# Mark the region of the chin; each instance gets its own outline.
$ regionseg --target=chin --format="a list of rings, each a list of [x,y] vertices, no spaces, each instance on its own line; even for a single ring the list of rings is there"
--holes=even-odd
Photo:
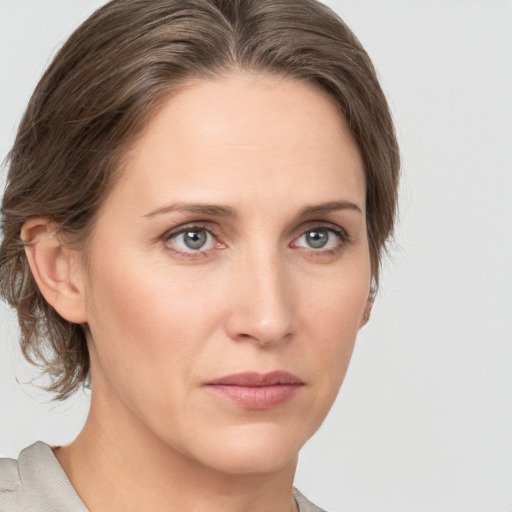
[[[233,427],[223,434],[211,433],[210,439],[203,437],[202,442],[196,444],[192,457],[200,461],[205,465],[227,474],[250,474],[278,472],[288,466],[295,467],[299,451],[307,439],[303,432],[291,432],[289,428],[269,423],[243,425]]]
[[[225,448],[217,458],[213,453],[209,465],[220,472],[233,475],[264,474],[276,473],[291,465],[295,465],[298,458],[298,450],[294,450],[288,451],[279,449],[274,445],[269,445],[264,448],[252,449],[245,447],[238,449]]]

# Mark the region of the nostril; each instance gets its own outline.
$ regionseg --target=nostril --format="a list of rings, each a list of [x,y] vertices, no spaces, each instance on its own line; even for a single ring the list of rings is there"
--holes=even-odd
[[[248,341],[263,347],[272,346],[277,344],[281,344],[289,341],[292,336],[291,331],[285,334],[277,333],[266,332],[262,331],[258,332],[255,331],[254,334],[251,334],[243,332],[237,334],[233,337],[238,341]]]

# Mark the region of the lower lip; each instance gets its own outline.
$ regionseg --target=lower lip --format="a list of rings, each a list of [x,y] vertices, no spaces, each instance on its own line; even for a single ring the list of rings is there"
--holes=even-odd
[[[283,405],[288,402],[294,397],[301,387],[301,385],[295,384],[279,384],[267,386],[249,386],[227,385],[208,385],[207,389],[221,397],[230,400],[240,407],[246,409],[254,409],[258,410],[274,408]]]

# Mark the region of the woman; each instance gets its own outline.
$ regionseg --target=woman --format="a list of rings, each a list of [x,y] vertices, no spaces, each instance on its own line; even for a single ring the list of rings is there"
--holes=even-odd
[[[50,389],[63,399],[90,381],[92,390],[90,414],[82,431],[71,445],[52,448],[40,442],[21,452],[18,462],[4,458],[1,463],[0,510],[229,510],[319,511],[292,486],[299,450],[320,425],[336,397],[346,371],[358,329],[368,320],[378,281],[380,255],[393,228],[398,178],[398,152],[390,114],[369,58],[351,32],[330,10],[313,0],[264,1],[202,0],[114,0],[93,14],[68,40],[41,80],[31,100],[11,152],[8,182],[3,202],[3,241],[0,254],[2,295],[18,310],[24,354],[43,365],[54,381]]]

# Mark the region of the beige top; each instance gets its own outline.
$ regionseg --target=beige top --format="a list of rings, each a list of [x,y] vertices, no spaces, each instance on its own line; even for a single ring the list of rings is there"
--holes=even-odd
[[[75,491],[49,445],[39,441],[21,451],[17,461],[13,459],[6,458],[0,459],[0,512],[88,512],[88,510]],[[300,512],[325,512],[310,502],[298,491],[294,487],[293,494]]]

